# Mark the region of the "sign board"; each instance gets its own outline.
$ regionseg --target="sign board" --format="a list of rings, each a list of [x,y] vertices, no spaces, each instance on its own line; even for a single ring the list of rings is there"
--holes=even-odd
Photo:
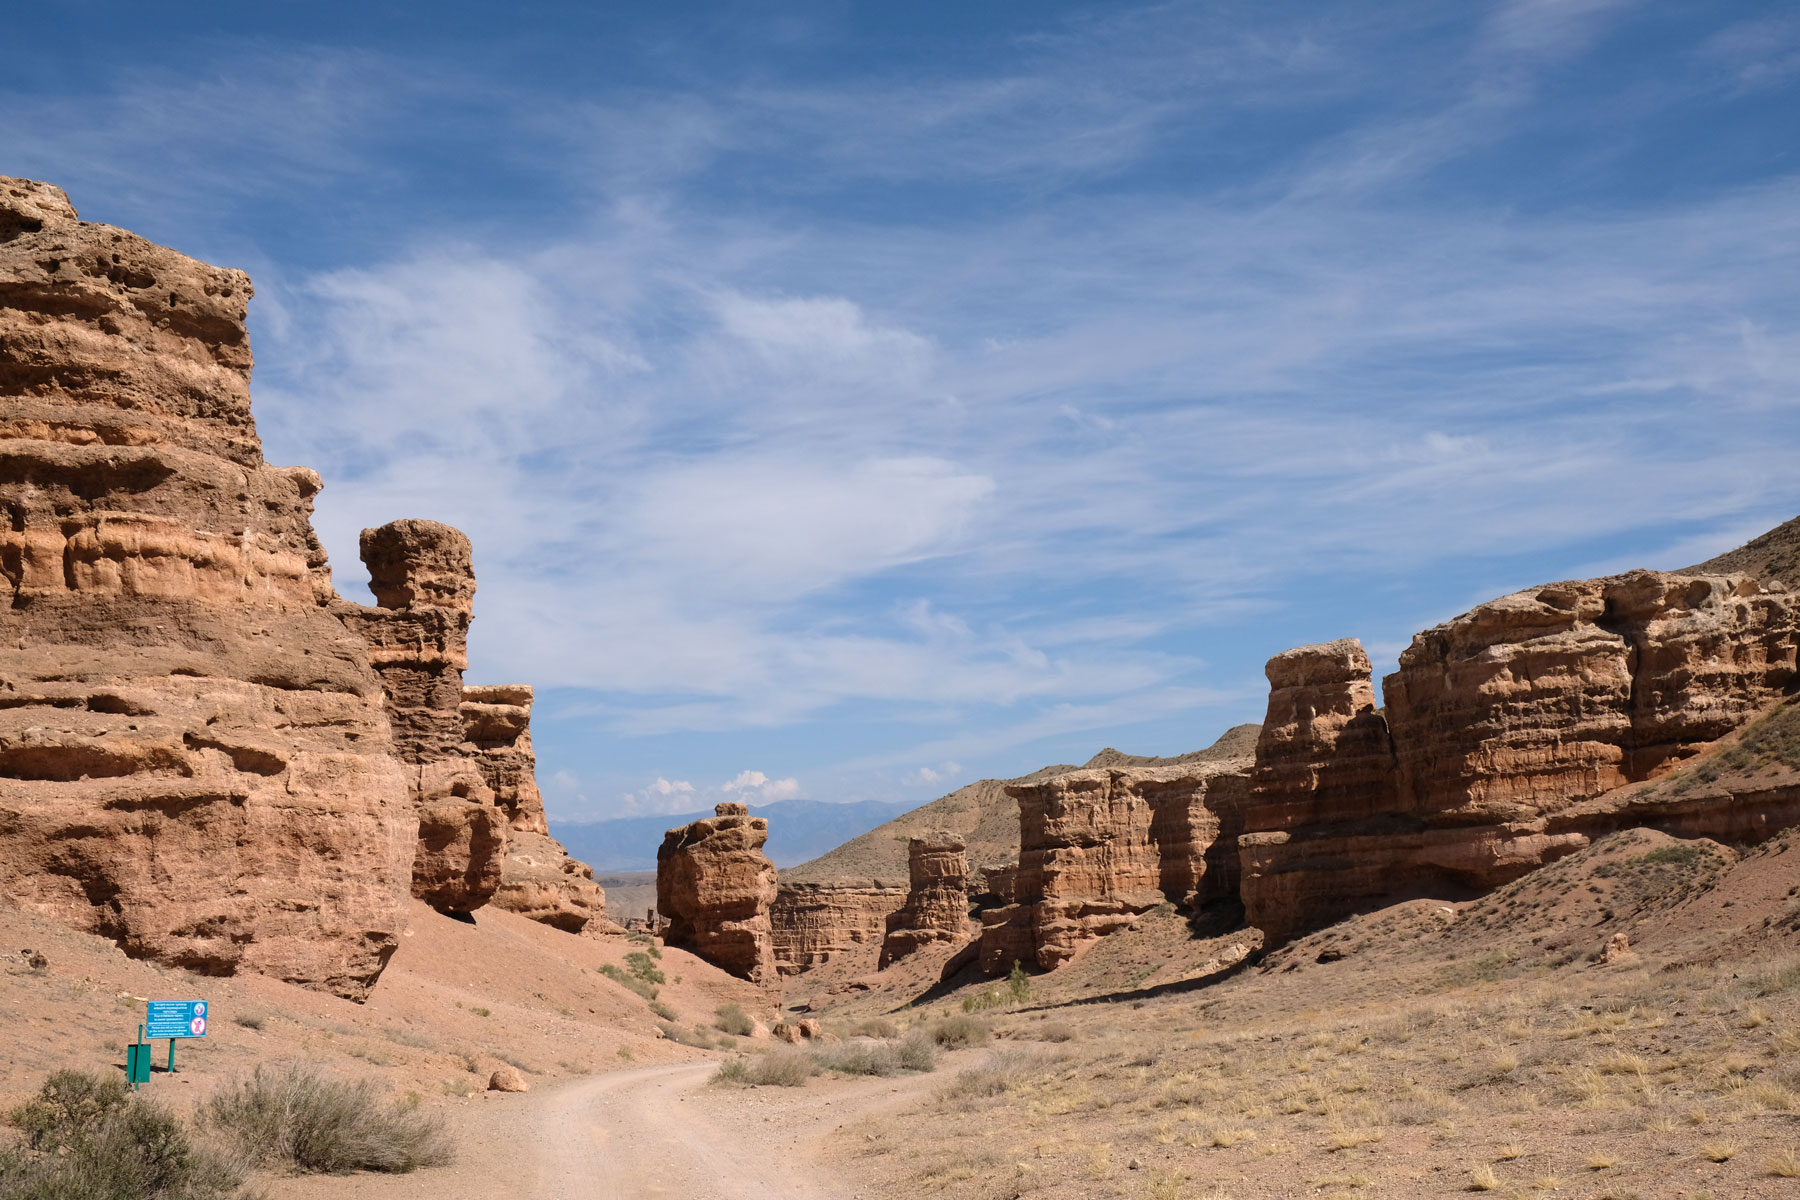
[[[149,1039],[203,1037],[206,1032],[209,1004],[203,1000],[187,1001],[147,1001],[147,1013],[144,1033]]]

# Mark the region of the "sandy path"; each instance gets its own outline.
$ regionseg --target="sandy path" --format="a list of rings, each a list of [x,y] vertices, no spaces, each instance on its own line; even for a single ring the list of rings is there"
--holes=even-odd
[[[540,1141],[540,1175],[534,1195],[541,1200],[572,1198],[608,1200],[677,1196],[699,1200],[736,1200],[762,1196],[784,1200],[831,1200],[846,1194],[841,1186],[824,1183],[805,1155],[782,1154],[797,1141],[788,1130],[765,1130],[762,1137],[748,1137],[741,1121],[721,1120],[708,1101],[720,1098],[697,1093],[717,1066],[707,1062],[646,1068],[593,1077],[559,1090],[540,1111],[536,1133]]]
[[[628,1069],[588,1077],[526,1096],[487,1095],[450,1114],[449,1126],[458,1148],[455,1164],[402,1176],[311,1177],[268,1181],[267,1192],[275,1200],[489,1200],[652,1200],[661,1196],[697,1200],[849,1200],[863,1191],[834,1164],[825,1142],[842,1126],[905,1105],[936,1080],[929,1075],[887,1079],[816,1079],[803,1088],[720,1089],[706,1085],[717,1064],[711,1060]]]

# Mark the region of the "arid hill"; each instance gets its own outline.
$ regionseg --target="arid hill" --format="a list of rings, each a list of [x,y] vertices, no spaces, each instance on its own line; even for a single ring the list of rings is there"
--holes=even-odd
[[[1694,566],[1682,569],[1681,574],[1719,574],[1744,573],[1762,580],[1779,580],[1791,587],[1800,587],[1800,517],[1796,517],[1740,546]]]

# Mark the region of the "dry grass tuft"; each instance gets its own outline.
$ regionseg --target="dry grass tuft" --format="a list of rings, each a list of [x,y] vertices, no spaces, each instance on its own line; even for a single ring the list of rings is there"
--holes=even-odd
[[[213,1095],[203,1110],[208,1124],[235,1140],[254,1161],[307,1172],[340,1173],[355,1170],[397,1173],[448,1163],[453,1155],[439,1117],[418,1110],[417,1104],[388,1102],[381,1086],[370,1080],[349,1081],[329,1078],[297,1063],[282,1071],[257,1069],[251,1076],[238,1078]]]

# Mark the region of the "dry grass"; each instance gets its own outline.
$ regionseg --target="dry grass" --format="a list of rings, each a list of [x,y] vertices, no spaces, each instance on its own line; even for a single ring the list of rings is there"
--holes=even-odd
[[[392,1103],[374,1082],[332,1079],[296,1063],[283,1071],[257,1069],[252,1075],[237,1079],[213,1095],[203,1109],[207,1123],[235,1141],[254,1161],[304,1172],[339,1173],[355,1170],[401,1173],[449,1162],[452,1154],[439,1117],[419,1110],[416,1103]]]
[[[819,1069],[812,1057],[803,1051],[789,1049],[774,1051],[755,1057],[736,1057],[723,1063],[711,1078],[711,1082],[722,1085],[799,1087],[804,1085]]]

